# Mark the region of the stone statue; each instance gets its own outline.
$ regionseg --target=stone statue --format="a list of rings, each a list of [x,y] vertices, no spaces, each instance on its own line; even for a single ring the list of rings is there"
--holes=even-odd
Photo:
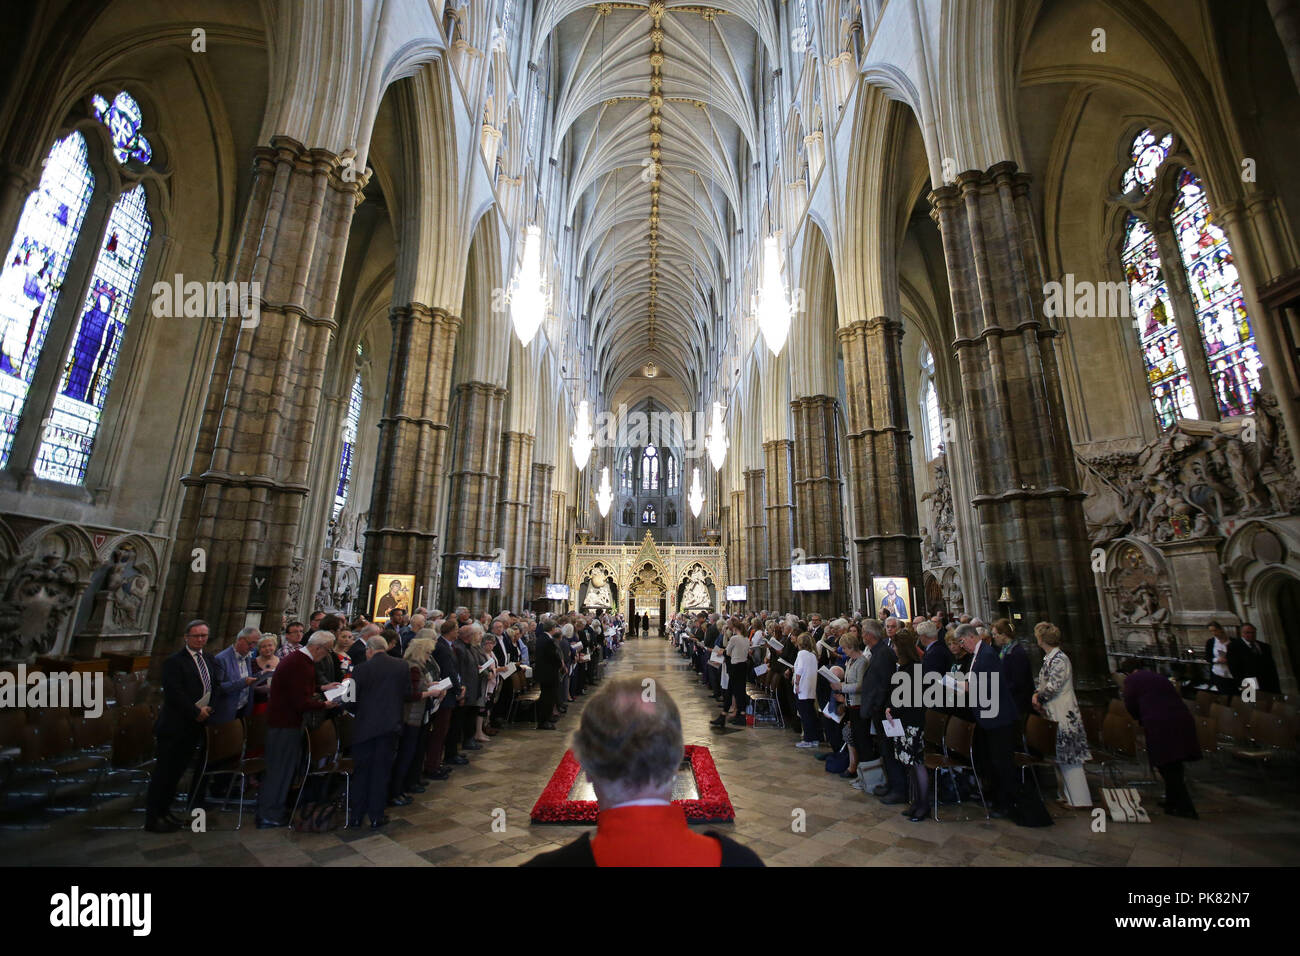
[[[0,660],[32,664],[38,656],[50,652],[64,618],[75,605],[78,585],[76,570],[57,553],[30,560],[15,573],[0,605]]]
[[[1219,435],[1218,448],[1226,462],[1227,471],[1233,486],[1241,501],[1239,513],[1244,515],[1257,514],[1268,511],[1270,502],[1267,491],[1262,487],[1257,470],[1239,441]]]
[[[589,584],[585,598],[584,607],[589,608],[608,609],[613,607],[613,599],[607,574],[602,568],[598,567],[593,569],[590,575]]]
[[[328,564],[322,560],[321,565],[321,576],[320,585],[314,599],[314,605],[313,610],[318,609],[324,610],[331,607],[332,601],[332,597],[330,585],[330,574]]]
[[[684,590],[681,606],[682,610],[705,609],[710,608],[710,601],[706,582],[707,575],[703,568],[697,566],[688,573],[688,582]]]

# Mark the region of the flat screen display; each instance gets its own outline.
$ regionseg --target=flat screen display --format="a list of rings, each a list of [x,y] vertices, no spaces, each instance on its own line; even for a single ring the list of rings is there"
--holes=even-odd
[[[743,585],[728,585],[725,589],[726,600],[729,601],[743,602],[747,600],[747,587]]]
[[[568,600],[570,595],[570,590],[568,584],[560,584],[548,583],[546,586],[546,598],[549,600]]]
[[[501,589],[502,565],[496,562],[469,560],[462,559],[458,564],[457,587],[472,589]]]
[[[795,591],[826,591],[830,589],[829,563],[824,563],[795,564],[791,568],[791,588]]]

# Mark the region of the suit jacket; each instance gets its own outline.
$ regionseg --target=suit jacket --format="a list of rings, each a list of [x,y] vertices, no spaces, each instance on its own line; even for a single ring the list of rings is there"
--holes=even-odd
[[[897,657],[893,649],[882,641],[870,650],[870,660],[860,686],[861,701],[860,712],[863,719],[874,722],[883,718],[884,711],[889,705],[892,677],[897,668]]]
[[[364,640],[357,638],[347,652],[352,661],[354,669],[366,661],[367,657],[367,646]]]
[[[199,722],[196,703],[204,694],[203,680],[187,646],[165,659],[162,670],[163,701],[155,726],[155,733],[160,737],[181,737],[187,735],[199,736],[207,722]],[[215,705],[220,695],[219,681],[222,672],[215,658],[205,650],[201,652],[206,663],[211,687],[210,705]]]
[[[1003,673],[998,655],[988,644],[982,642],[976,652],[970,671],[969,681],[977,681],[979,674],[988,673],[994,676],[985,679],[990,688],[996,691],[998,704],[996,716],[982,716],[986,712],[981,708],[972,708],[974,719],[978,726],[987,730],[997,729],[1018,722],[1019,713],[1011,693],[1010,682]]]
[[[353,745],[388,734],[400,733],[403,721],[403,706],[412,695],[410,665],[406,662],[383,653],[375,655],[355,670],[353,676],[356,686],[356,714],[353,726]]]
[[[1028,655],[1023,644],[1013,641],[1006,650],[1005,655],[999,653],[1003,678],[1008,683],[1011,696],[1017,708],[1018,714],[1029,714],[1031,707],[1034,688]]]
[[[252,685],[246,685],[239,672],[238,659],[233,645],[224,649],[214,657],[220,669],[220,695],[214,702],[212,716],[208,719],[212,724],[226,723],[244,715],[253,699]],[[244,656],[249,676],[256,676],[256,670],[252,662],[256,655],[252,652]],[[243,707],[239,707],[239,701],[247,686],[247,695]]]
[[[451,678],[452,684],[445,695],[443,706],[456,706],[462,683],[459,666],[451,643],[447,641],[445,637],[440,636],[435,644],[434,658],[443,679]]]
[[[1280,692],[1279,678],[1269,645],[1257,640],[1253,647],[1238,636],[1230,641],[1228,647],[1228,666],[1234,680],[1239,686],[1244,678],[1255,678],[1258,682],[1258,690],[1275,693]]]
[[[951,652],[942,639],[936,639],[929,647],[925,649],[922,658],[922,675],[933,672],[938,673],[941,677],[949,672],[953,661]]]
[[[556,683],[559,679],[562,660],[560,651],[556,644],[556,640],[544,634],[538,638],[534,668],[534,675],[540,684]]]

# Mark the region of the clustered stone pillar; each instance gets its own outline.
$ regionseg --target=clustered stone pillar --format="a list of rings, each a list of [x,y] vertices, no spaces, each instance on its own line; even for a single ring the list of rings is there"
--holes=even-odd
[[[458,606],[481,607],[494,601],[496,594],[457,588],[457,573],[460,559],[489,560],[496,546],[495,524],[499,477],[499,447],[506,389],[488,383],[466,382],[458,386],[458,433],[460,437],[453,459],[454,464],[449,476],[449,496],[441,587],[444,610]]]
[[[527,582],[531,564],[527,547],[527,536],[529,529],[529,494],[532,474],[533,435],[519,432],[505,432],[501,447],[501,492],[498,517],[501,546],[504,553],[504,564],[501,595],[502,607],[515,611],[523,609],[528,600]]]
[[[793,545],[794,519],[791,479],[792,440],[788,439],[775,439],[762,444],[765,457],[765,510],[767,525],[767,587],[768,599],[773,609],[780,611],[792,610],[794,606],[790,569]]]
[[[765,475],[763,469],[749,469],[744,472],[747,531],[746,536],[747,596],[752,607],[760,610],[769,609],[767,567],[767,530],[765,506]]]
[[[552,483],[555,465],[535,462],[532,467],[529,499],[531,503],[528,520],[528,551],[532,567],[545,568],[545,575],[540,575],[535,579],[531,595],[533,600],[544,599],[547,576],[557,580],[553,575],[552,502]]]
[[[363,600],[371,585],[380,593],[379,574],[414,574],[428,599],[425,604],[433,604],[433,579],[438,553],[437,525],[442,476],[446,459],[450,381],[459,318],[416,302],[391,309],[392,346],[386,379],[388,386],[379,425],[379,436],[361,583]]]
[[[730,492],[729,523],[729,540],[728,562],[732,581],[738,583],[748,583],[748,517],[746,495],[744,489],[737,489]],[[752,597],[747,592],[748,606],[755,607]]]
[[[844,534],[835,399],[820,395],[795,399],[791,404],[795,439],[793,461],[795,513],[794,547],[803,549],[808,562],[829,563],[831,589],[829,594],[809,594],[810,607],[802,607],[803,591],[799,596],[801,603],[795,607],[795,611],[833,613],[848,609],[853,605],[848,590],[847,557],[844,552]],[[829,600],[829,606],[819,606],[820,602]]]
[[[975,490],[973,502],[984,554],[981,577],[984,607],[996,608],[1002,587],[1010,588],[1012,610],[1021,614],[1018,633],[1027,636],[1038,621],[1049,620],[1060,626],[1076,677],[1086,685],[1106,678],[1105,656],[1078,479],[1073,459],[1053,341],[1056,331],[1042,321],[1044,271],[1025,177],[1012,162],[1002,162],[985,171],[969,171],[930,194],[942,234],[956,330],[955,348],[970,439],[969,455]]]
[[[280,136],[255,151],[251,187],[229,280],[260,284],[260,313],[255,323],[236,315],[224,320],[191,465],[182,479],[185,490],[167,593],[173,596],[159,621],[165,635],[155,643],[155,656],[165,656],[175,649],[180,628],[186,620],[202,616],[220,640],[243,628],[252,603],[267,630],[277,630],[288,603],[311,460],[331,339],[338,329],[334,311],[349,229],[365,178],[348,181],[337,154]],[[302,555],[297,555],[298,589],[312,588],[301,581]]]
[[[901,354],[902,322],[882,316],[842,326],[838,332],[843,354],[846,396],[847,442],[854,467],[850,471],[850,498],[856,523],[854,541],[867,607],[872,604],[870,588],[872,576],[906,576],[918,594],[922,589],[920,543],[911,457],[911,433],[908,427]]]

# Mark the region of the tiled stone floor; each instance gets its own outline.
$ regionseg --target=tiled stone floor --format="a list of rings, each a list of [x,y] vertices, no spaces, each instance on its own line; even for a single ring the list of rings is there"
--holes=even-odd
[[[654,676],[671,692],[683,714],[686,743],[708,745],[737,812],[735,824],[719,828],[755,850],[768,865],[1135,865],[1294,865],[1300,862],[1300,821],[1293,770],[1276,771],[1269,777],[1232,768],[1225,773],[1202,762],[1192,775],[1199,822],[1167,817],[1157,809],[1160,788],[1146,789],[1144,804],[1151,804],[1152,824],[1109,824],[1105,833],[1093,833],[1087,813],[1060,811],[1052,828],[1024,829],[1004,820],[910,824],[893,808],[852,789],[848,781],[826,774],[811,752],[795,748],[796,734],[769,725],[718,732],[707,724],[718,711],[697,677],[664,640],[652,638],[629,642],[607,667],[606,674]],[[313,835],[254,828],[246,815],[244,830],[233,831],[234,814],[209,813],[207,833],[149,834],[137,829],[89,829],[73,818],[42,834],[0,834],[0,857],[7,863],[89,865],[515,865],[573,839],[582,828],[530,825],[528,813],[560,760],[586,698],[577,699],[559,725],[561,732],[539,732],[524,724],[506,730],[444,782],[436,782],[409,807],[389,810],[394,822],[375,835],[367,829]],[[139,827],[139,812],[99,821],[105,827]],[[791,832],[795,809],[805,811],[806,832]],[[505,832],[493,831],[493,812],[505,810]]]

